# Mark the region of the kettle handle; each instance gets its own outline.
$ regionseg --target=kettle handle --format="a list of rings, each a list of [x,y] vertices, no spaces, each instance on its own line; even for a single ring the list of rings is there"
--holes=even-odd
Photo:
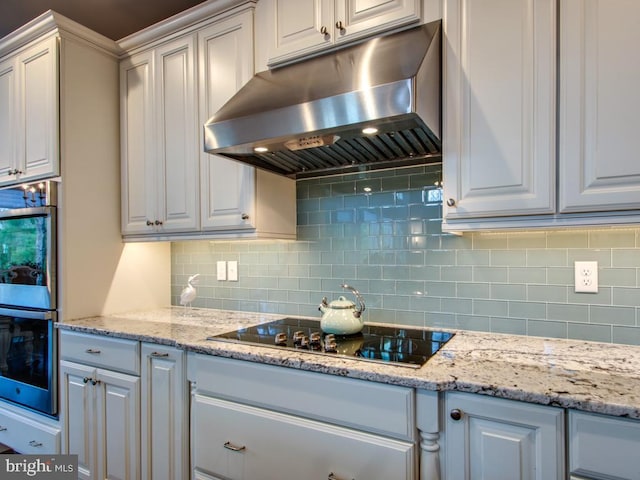
[[[361,316],[365,309],[365,305],[363,297],[361,295],[358,290],[357,290],[353,287],[347,284],[342,284],[341,286],[342,288],[351,290],[353,292],[357,299],[359,304],[359,308],[354,312],[354,317],[355,315],[357,319]]]

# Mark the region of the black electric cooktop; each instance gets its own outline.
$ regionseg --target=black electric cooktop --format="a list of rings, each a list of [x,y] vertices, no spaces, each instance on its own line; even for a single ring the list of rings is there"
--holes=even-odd
[[[245,344],[251,344],[282,349],[299,350],[316,353],[419,368],[443,346],[454,334],[449,332],[373,325],[365,325],[361,333],[350,335],[337,335],[322,333],[319,321],[290,317],[209,337],[208,340],[217,340]]]

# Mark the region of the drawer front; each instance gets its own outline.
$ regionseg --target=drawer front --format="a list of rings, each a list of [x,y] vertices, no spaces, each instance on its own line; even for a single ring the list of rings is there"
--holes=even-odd
[[[138,341],[105,337],[98,335],[85,334],[65,331],[60,332],[61,359],[73,361],[84,364],[135,375],[140,375],[140,346]]]
[[[60,429],[49,425],[41,424],[33,420],[16,414],[12,412],[0,411],[0,443],[7,445],[17,452],[24,454],[59,454],[61,450],[61,434]]]
[[[416,476],[416,454],[414,444],[390,439],[317,422],[210,397],[195,395],[193,405],[193,444],[195,472],[237,480],[298,480],[302,478],[312,480],[325,480],[329,478],[352,479],[391,479],[414,480]]]
[[[570,472],[578,478],[583,476],[589,478],[606,478],[610,480],[640,480],[640,431],[640,422],[628,419],[571,411],[569,415],[569,456]]]
[[[197,392],[318,420],[411,441],[415,440],[414,413],[415,395],[413,389],[362,380],[351,379],[330,375],[204,355],[191,354],[188,362],[196,362],[189,369],[196,384]]]

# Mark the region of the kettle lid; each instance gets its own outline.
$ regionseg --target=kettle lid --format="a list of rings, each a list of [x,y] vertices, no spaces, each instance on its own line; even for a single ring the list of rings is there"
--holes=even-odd
[[[339,299],[334,300],[329,303],[329,307],[333,309],[350,309],[355,307],[355,303],[347,299],[343,296],[341,296],[337,298]]]

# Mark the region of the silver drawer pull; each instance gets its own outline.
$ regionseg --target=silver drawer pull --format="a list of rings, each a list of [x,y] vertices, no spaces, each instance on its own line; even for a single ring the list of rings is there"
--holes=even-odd
[[[99,350],[97,350],[89,348],[89,349],[86,350],[86,353],[91,354],[99,354],[102,352]]]
[[[164,358],[169,356],[169,354],[167,353],[156,352],[152,352],[150,355],[153,357],[157,357]]]
[[[6,431],[7,429],[8,428],[4,426],[0,426],[0,431]]]
[[[332,472],[328,475],[328,480],[342,480],[342,478],[336,475]],[[352,479],[350,480],[354,480],[356,479]]]
[[[42,443],[35,440],[31,440],[29,443],[30,446],[33,447],[40,447],[44,445]]]
[[[239,452],[244,450],[247,448],[244,446],[237,446],[231,443],[232,442],[227,442],[223,445],[225,449],[231,450],[237,452]]]

